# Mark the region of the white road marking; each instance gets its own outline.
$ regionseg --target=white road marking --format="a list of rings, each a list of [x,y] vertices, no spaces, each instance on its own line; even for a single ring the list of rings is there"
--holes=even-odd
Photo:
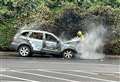
[[[99,73],[90,72],[81,70],[62,70],[50,69],[24,69],[21,71],[30,70],[45,70],[58,71],[67,71],[80,72],[89,74],[96,75]]]
[[[8,71],[5,69],[0,69],[0,71]]]
[[[111,80],[101,79],[97,78],[88,76],[80,75],[67,73],[57,72],[53,72],[56,71],[71,71],[75,72],[73,71],[77,72],[81,72],[94,75],[98,74],[99,72],[96,73],[90,72],[83,70],[63,70],[49,69],[18,69],[23,71],[26,70],[37,70],[49,72],[56,73],[65,74],[75,76],[81,77],[94,79],[97,80],[102,80],[103,82],[103,80],[108,82],[109,81],[114,82],[118,82],[116,81]],[[7,68],[2,68],[0,71],[14,71]],[[111,72],[114,73],[120,74],[120,72]],[[15,71],[16,71],[16,70],[15,69]],[[49,70],[51,71],[48,71]]]
[[[93,72],[89,72],[86,70],[71,70],[67,69],[69,70],[57,69],[59,70],[53,69],[39,69],[42,70],[51,70],[55,71],[53,70],[58,71],[70,71],[81,72],[90,74],[97,75],[97,74],[102,72],[103,73],[111,73],[120,74],[120,71],[116,72],[105,72],[97,70],[98,71]],[[0,71],[8,71],[12,69],[9,68],[0,68]],[[27,70],[40,70],[38,69],[32,69],[26,68],[28,69],[15,69],[18,70],[24,70],[22,71]]]
[[[71,70],[67,69],[69,70],[57,69],[18,69],[20,70],[24,70],[22,71],[29,70],[46,70],[59,71],[73,71],[86,73],[90,74],[97,75],[97,74],[102,72],[103,73],[113,73],[120,74],[120,72],[105,72],[97,70],[98,71],[92,72],[88,72],[88,70]],[[16,70],[17,70],[17,69],[16,68]]]
[[[96,80],[108,82],[116,82],[118,81],[109,80],[97,78],[88,76],[82,75],[73,74],[67,73],[58,72],[45,70],[38,70],[41,71],[48,72],[52,73],[61,74],[69,75],[79,77],[87,78]]]
[[[120,72],[113,72],[119,74],[120,74]]]
[[[72,64],[77,65],[75,64],[83,65],[87,65],[88,67],[88,63],[80,63],[74,62],[76,63],[70,62],[49,62],[49,64]],[[89,64],[91,65],[102,66],[100,65],[105,66],[120,66],[120,65],[110,64],[104,64],[96,63],[98,64],[92,63]],[[48,62],[40,62],[43,63],[47,63],[48,65]]]
[[[39,82],[41,81],[37,81],[26,79],[13,76],[6,75],[4,74],[0,74],[0,76],[5,77],[16,79],[22,80],[30,82]]]
[[[81,81],[77,81],[68,79],[62,78],[51,76],[39,74],[27,72],[25,72],[14,70],[10,70],[10,71],[18,73],[28,74],[36,76],[44,77],[52,79],[62,80],[62,81],[75,82],[79,82]]]
[[[10,68],[0,68],[0,71],[6,71]]]
[[[25,81],[0,81],[3,82],[27,82]]]
[[[91,72],[79,70],[72,70],[70,71],[76,72],[80,72],[89,74],[93,75],[97,75],[98,73]]]
[[[103,75],[111,76],[116,77],[115,74],[111,74],[105,73],[100,73]],[[117,77],[120,78],[119,74]]]

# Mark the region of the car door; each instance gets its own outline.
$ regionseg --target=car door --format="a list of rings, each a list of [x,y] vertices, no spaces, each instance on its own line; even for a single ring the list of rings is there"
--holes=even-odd
[[[60,46],[59,45],[58,46],[59,42],[53,35],[45,33],[45,37],[43,50],[47,51],[51,51],[56,52],[59,50]]]
[[[32,32],[29,37],[29,39],[28,39],[34,51],[41,51],[41,50],[43,46],[43,33],[39,32]]]

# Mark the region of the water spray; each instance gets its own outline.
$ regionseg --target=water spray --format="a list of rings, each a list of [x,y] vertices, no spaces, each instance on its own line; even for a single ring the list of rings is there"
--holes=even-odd
[[[81,59],[103,59],[105,55],[103,53],[103,49],[105,36],[106,30],[103,25],[99,25],[101,26],[94,27],[88,31],[85,35],[85,39],[78,44],[77,46],[77,50],[80,54],[81,52],[81,55],[79,55]]]

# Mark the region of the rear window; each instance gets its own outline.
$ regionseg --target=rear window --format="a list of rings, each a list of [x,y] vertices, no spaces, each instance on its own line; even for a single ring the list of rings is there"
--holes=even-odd
[[[31,38],[42,40],[43,38],[43,33],[35,32],[34,32],[30,35],[30,39]]]
[[[25,36],[26,36],[30,33],[28,32],[24,32],[20,35]]]

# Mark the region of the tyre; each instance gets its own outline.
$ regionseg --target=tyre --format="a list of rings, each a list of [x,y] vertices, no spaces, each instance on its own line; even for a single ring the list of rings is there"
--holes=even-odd
[[[75,55],[74,51],[72,50],[67,50],[63,51],[63,57],[66,59],[72,59]]]
[[[29,46],[23,45],[19,47],[18,51],[19,55],[24,57],[31,56],[31,50]]]

